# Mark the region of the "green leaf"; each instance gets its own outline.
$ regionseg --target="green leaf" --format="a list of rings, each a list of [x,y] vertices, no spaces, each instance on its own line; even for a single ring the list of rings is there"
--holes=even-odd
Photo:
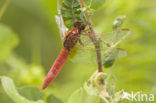
[[[49,95],[46,99],[46,103],[63,103],[60,99],[51,94],[52,95]]]
[[[80,6],[79,5],[79,1],[77,0],[64,0],[64,2],[63,2],[67,7],[72,8]]]
[[[19,41],[17,36],[11,29],[4,25],[0,23],[0,61],[4,60],[11,52],[14,47],[16,47]]]
[[[105,2],[105,0],[85,0],[85,4],[89,7],[93,9],[97,9],[101,7]]]
[[[25,87],[18,88],[18,91],[20,95],[30,100],[31,100],[35,101],[40,100],[44,98],[44,94],[39,88],[32,86],[23,86]]]
[[[24,97],[20,95],[15,86],[14,83],[11,78],[5,76],[1,77],[1,79],[3,88],[9,97],[16,103],[44,103],[42,100],[34,101],[29,100]]]
[[[99,103],[99,98],[96,96],[90,95],[89,96],[83,88],[81,88],[77,90],[72,93],[67,103]]]
[[[110,96],[114,97],[115,92],[116,88],[116,77],[115,76],[110,74],[110,76],[109,74],[105,81],[106,86],[107,88],[107,92],[108,92]]]
[[[84,93],[83,88],[81,88],[72,93],[72,96],[71,94],[70,98],[67,103],[82,103],[83,93],[83,91]]]
[[[85,18],[84,18],[83,14],[80,9],[81,7],[78,0],[63,0],[62,7],[61,12],[62,10],[62,15],[66,26],[69,28],[73,27],[73,23],[78,20],[81,20],[85,22]]]
[[[106,68],[113,67],[111,66],[115,63],[114,62],[116,59],[118,55],[119,51],[116,49],[112,49],[114,50],[107,50],[104,55],[105,55],[105,59],[103,61],[103,66]]]

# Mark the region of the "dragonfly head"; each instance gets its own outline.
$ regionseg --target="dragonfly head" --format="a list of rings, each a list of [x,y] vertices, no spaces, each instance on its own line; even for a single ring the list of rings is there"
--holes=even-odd
[[[80,21],[77,21],[74,23],[74,27],[78,28],[80,32],[85,29],[86,24],[85,26],[84,22]]]

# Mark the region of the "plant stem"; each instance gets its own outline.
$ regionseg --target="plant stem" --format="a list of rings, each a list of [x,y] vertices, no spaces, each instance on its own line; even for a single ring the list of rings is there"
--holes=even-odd
[[[90,33],[89,37],[94,44],[96,51],[97,58],[98,68],[98,72],[102,72],[103,71],[102,66],[101,53],[100,43],[98,41],[96,37],[92,22],[89,18],[88,15],[87,11],[84,11],[84,15],[87,21],[89,26],[90,31],[89,35]],[[84,1],[82,0],[80,0],[80,3],[83,10],[85,8]]]

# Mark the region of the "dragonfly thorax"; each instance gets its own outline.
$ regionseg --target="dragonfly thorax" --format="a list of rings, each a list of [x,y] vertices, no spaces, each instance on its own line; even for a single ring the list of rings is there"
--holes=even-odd
[[[85,29],[85,24],[81,21],[76,21],[74,24],[74,28],[73,28],[70,30],[68,30],[70,31],[66,33],[63,44],[64,44],[64,47],[69,50],[74,47],[79,39],[80,39],[80,35],[81,31]]]
[[[64,42],[63,43],[65,48],[69,50],[75,46],[80,37],[80,34],[78,28],[75,27],[73,28],[68,32],[67,31],[66,35],[64,39]]]

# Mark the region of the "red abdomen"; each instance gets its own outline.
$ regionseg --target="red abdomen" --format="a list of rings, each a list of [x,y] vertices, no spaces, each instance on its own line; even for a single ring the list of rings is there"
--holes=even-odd
[[[44,83],[41,89],[43,90],[45,88],[53,81],[58,74],[61,69],[62,68],[64,64],[67,59],[69,52],[70,51],[65,48],[63,48],[61,52],[55,61],[47,75],[44,81]]]

